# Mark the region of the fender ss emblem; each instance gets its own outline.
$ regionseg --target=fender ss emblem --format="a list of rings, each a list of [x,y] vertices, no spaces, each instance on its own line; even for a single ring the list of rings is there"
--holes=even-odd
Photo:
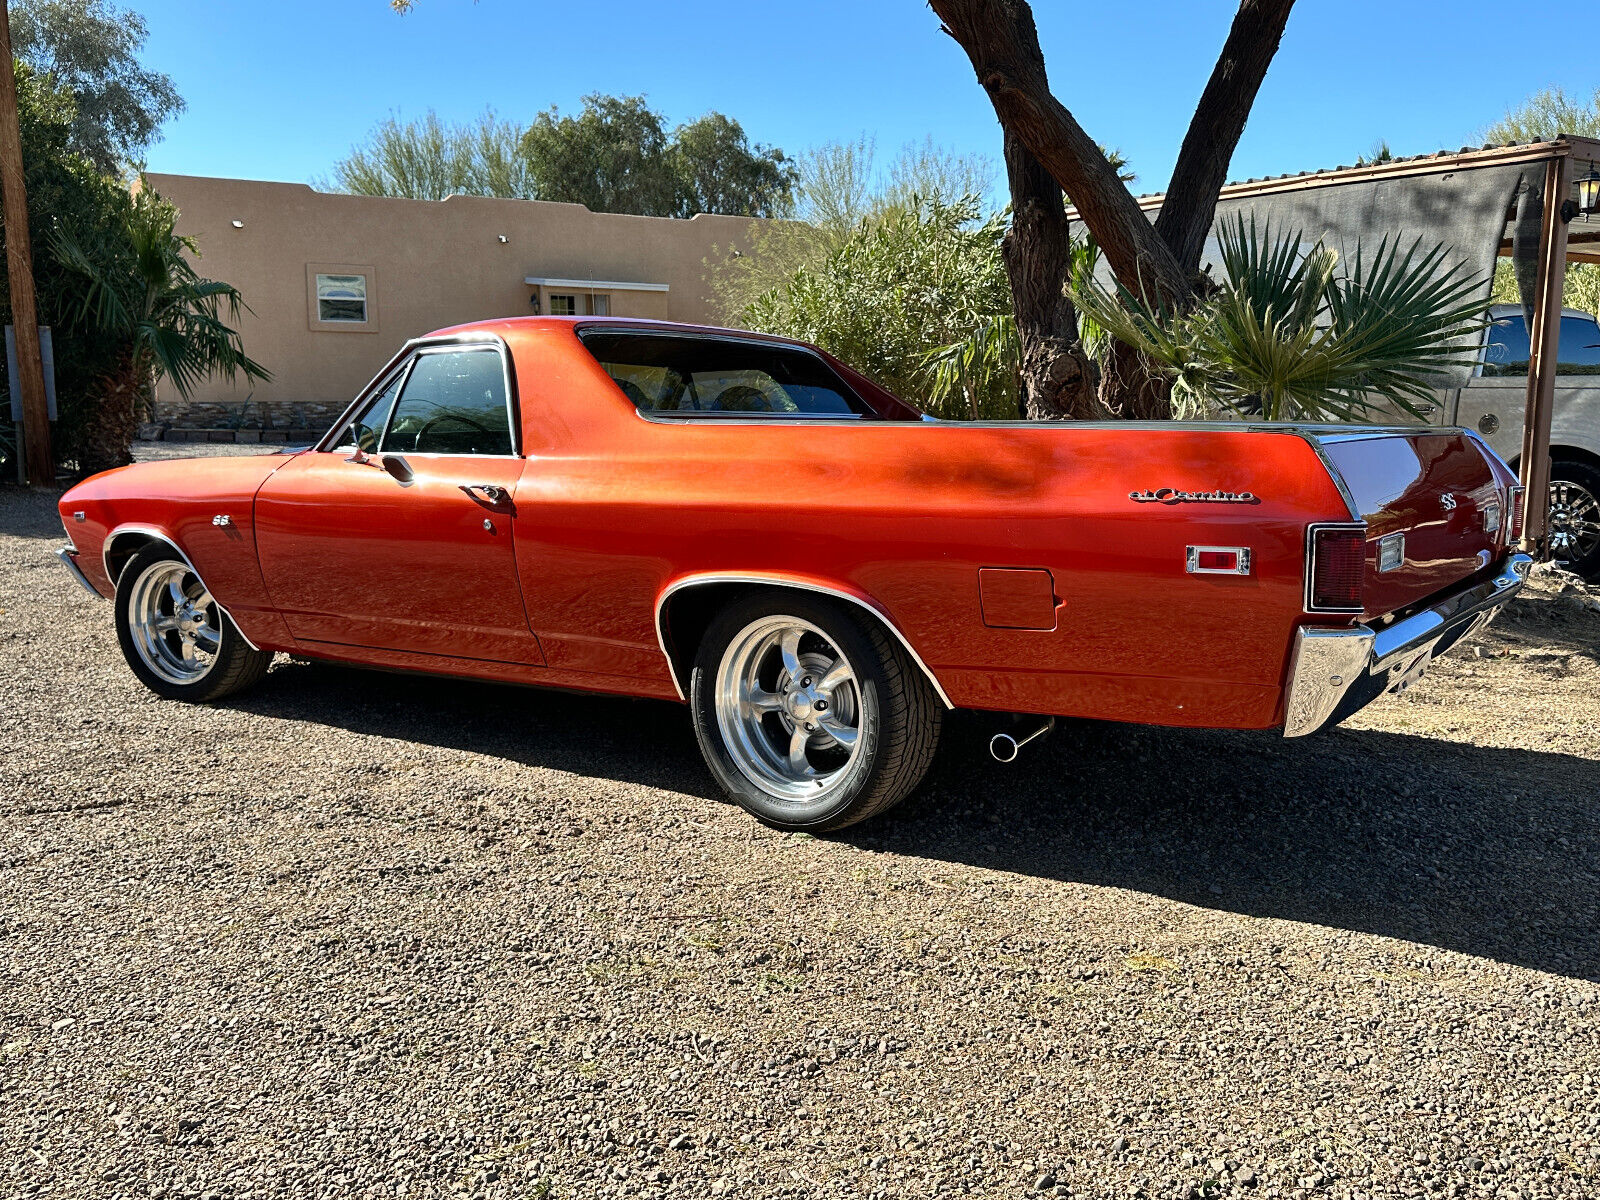
[[[1440,501],[1441,507],[1447,512],[1453,511],[1457,508],[1458,504],[1457,498],[1452,493],[1446,493],[1441,496]]]
[[[1171,505],[1183,503],[1214,503],[1259,504],[1261,500],[1250,491],[1238,492],[1220,490],[1204,491],[1186,491],[1169,488],[1161,488],[1129,492],[1129,498],[1135,502]]]

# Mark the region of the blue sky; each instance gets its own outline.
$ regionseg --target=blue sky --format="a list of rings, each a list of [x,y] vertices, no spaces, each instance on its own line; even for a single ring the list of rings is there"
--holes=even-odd
[[[414,13],[400,18],[379,0],[134,0],[151,26],[145,61],[172,75],[189,106],[148,154],[152,171],[300,181],[317,178],[388,113],[467,119],[491,105],[503,116],[524,119],[554,104],[572,111],[586,92],[643,93],[674,122],[716,108],[740,120],[752,138],[790,150],[868,133],[885,152],[927,137],[954,150],[999,155],[998,126],[964,56],[918,0],[820,0],[805,4],[613,0],[600,4],[521,0],[420,0]],[[1587,96],[1600,78],[1587,38],[1559,36],[1580,10],[1534,0],[1519,7],[1469,0],[1300,0],[1232,165],[1230,179],[1349,163],[1384,136],[1399,155],[1459,146],[1530,91],[1556,82]],[[1139,174],[1136,191],[1160,190],[1235,8],[1229,0],[1146,0],[1138,4],[1034,1],[1053,88],[1094,138],[1121,149]]]

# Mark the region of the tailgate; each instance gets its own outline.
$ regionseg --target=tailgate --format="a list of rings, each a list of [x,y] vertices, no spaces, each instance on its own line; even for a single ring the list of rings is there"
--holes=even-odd
[[[1482,443],[1461,429],[1356,430],[1317,437],[1324,455],[1340,476],[1356,510],[1367,524],[1362,603],[1368,617],[1399,611],[1478,574],[1500,558],[1508,544],[1511,473]],[[1387,562],[1380,565],[1380,551],[1390,535],[1403,535],[1403,558],[1391,540]]]

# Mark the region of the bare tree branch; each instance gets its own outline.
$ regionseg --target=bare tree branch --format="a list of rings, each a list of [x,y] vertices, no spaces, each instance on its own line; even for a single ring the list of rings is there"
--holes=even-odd
[[[928,0],[946,30],[964,49],[1003,126],[1015,135],[1060,184],[1099,243],[1108,264],[1126,287],[1181,302],[1191,294],[1185,270],[1151,225],[1101,149],[1050,90],[1031,9],[1025,0]]]
[[[1294,0],[1242,0],[1221,52],[1185,135],[1155,228],[1187,274],[1197,270],[1231,158],[1270,63],[1274,58]]]

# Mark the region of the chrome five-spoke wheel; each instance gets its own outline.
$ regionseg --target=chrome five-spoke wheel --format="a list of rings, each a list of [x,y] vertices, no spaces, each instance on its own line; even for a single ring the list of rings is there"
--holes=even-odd
[[[248,643],[182,553],[166,542],[152,542],[136,552],[116,576],[116,614],[118,638],[125,658],[136,677],[149,689],[168,699],[208,702],[250,686],[265,674],[273,655]]]
[[[921,670],[884,622],[833,599],[796,589],[755,588],[726,602],[697,641],[687,689],[697,740],[711,772],[726,794],[759,819],[777,828],[820,832],[838,829],[882,812],[906,796],[924,776],[936,746],[943,710]]]
[[[127,617],[134,647],[143,663],[162,680],[177,685],[193,684],[204,678],[216,665],[222,634],[216,604],[194,572],[185,562],[168,559],[147,566],[135,579],[128,602]]]
[[[860,734],[856,676],[848,659],[817,626],[793,616],[775,615],[752,622],[735,636],[722,656],[715,684],[715,703],[719,729],[737,769],[769,794],[795,801],[814,801],[843,779],[858,750]]]

